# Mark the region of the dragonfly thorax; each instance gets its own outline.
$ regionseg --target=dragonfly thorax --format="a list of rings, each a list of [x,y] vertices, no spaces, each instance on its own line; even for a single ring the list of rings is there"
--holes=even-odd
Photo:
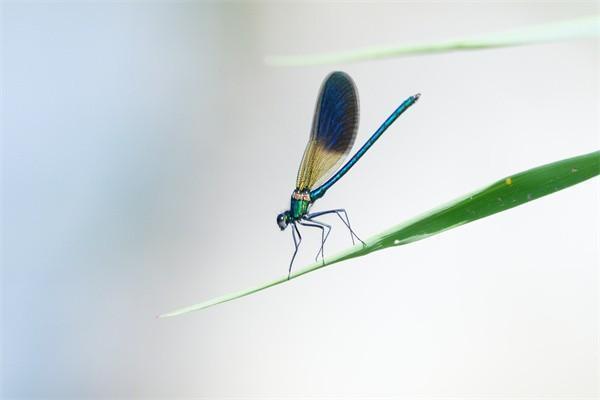
[[[310,196],[310,192],[307,190],[303,190],[295,189],[291,196],[290,209],[289,211],[292,222],[301,218],[306,214],[307,214],[309,209],[312,204],[312,200]]]
[[[299,220],[307,214],[313,202],[310,196],[310,192],[307,190],[303,190],[295,189],[291,196],[290,205],[290,209],[277,215],[277,224],[281,230],[285,230],[288,224],[292,223]]]

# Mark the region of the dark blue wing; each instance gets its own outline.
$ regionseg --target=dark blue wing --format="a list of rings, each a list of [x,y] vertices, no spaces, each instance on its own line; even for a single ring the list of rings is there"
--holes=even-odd
[[[299,170],[296,185],[300,190],[311,189],[328,178],[333,171],[343,160],[350,150],[354,142],[357,132],[359,116],[359,107],[357,90],[351,78],[345,72],[332,72],[325,80],[321,88],[317,102],[311,133]]]

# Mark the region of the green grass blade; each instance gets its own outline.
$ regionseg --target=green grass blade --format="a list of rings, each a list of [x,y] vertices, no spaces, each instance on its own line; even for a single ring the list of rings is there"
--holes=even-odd
[[[315,263],[293,273],[290,280],[305,274],[336,263],[390,247],[408,244],[485,217],[520,205],[584,181],[600,174],[600,151],[559,161],[531,169],[500,180],[486,187],[397,226],[366,240],[366,247],[358,245],[326,259],[325,265]],[[256,287],[229,294],[201,303],[160,315],[159,317],[170,317],[187,313],[246,296],[287,281],[287,277],[283,277]]]
[[[550,23],[502,32],[467,38],[427,43],[384,46],[379,46],[338,52],[315,54],[284,56],[268,56],[264,59],[266,64],[276,66],[302,66],[361,61],[403,56],[492,48],[535,44],[538,43],[600,36],[600,16],[596,15],[576,19]]]

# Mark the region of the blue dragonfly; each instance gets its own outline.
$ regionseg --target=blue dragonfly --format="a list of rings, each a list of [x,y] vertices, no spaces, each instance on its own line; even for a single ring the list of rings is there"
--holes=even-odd
[[[348,74],[339,71],[328,74],[321,87],[317,101],[311,132],[297,175],[296,186],[291,196],[290,208],[277,216],[277,224],[282,231],[291,224],[295,249],[288,269],[288,280],[291,274],[292,266],[302,239],[298,225],[321,229],[321,247],[315,258],[317,262],[320,254],[324,264],[324,246],[331,230],[331,226],[314,218],[329,214],[336,214],[343,222],[350,232],[353,245],[355,236],[364,246],[365,244],[352,230],[346,210],[336,209],[310,213],[310,209],[314,202],[323,196],[338,180],[342,178],[383,134],[398,117],[419,99],[420,94],[410,96],[392,113],[366,142],[337,172],[333,173],[341,164],[353,146],[356,136],[359,118],[359,108],[358,95],[355,84]]]

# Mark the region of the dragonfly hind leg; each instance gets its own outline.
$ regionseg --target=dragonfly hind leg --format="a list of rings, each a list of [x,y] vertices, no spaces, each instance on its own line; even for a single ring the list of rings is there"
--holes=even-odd
[[[346,225],[351,235],[351,239],[354,246],[355,242],[354,238],[355,238],[362,243],[363,247],[365,247],[366,243],[356,235],[356,233],[352,230],[349,219],[348,215],[345,209],[333,209],[335,210],[330,210],[318,212],[307,214],[305,218],[308,220],[313,220],[313,218],[323,215],[330,214],[336,214],[342,221]],[[342,214],[344,215],[346,219],[342,218]]]

